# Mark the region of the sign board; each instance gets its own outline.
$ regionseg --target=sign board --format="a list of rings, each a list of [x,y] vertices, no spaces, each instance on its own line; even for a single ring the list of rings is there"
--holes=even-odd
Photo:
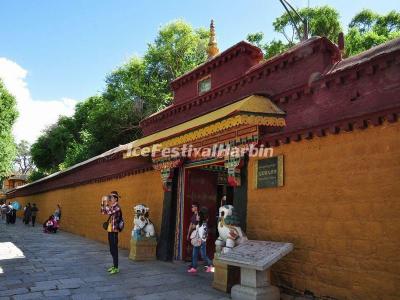
[[[273,157],[265,159],[259,160],[256,163],[255,169],[256,175],[256,189],[265,188],[278,187],[283,186],[283,155],[279,156]]]

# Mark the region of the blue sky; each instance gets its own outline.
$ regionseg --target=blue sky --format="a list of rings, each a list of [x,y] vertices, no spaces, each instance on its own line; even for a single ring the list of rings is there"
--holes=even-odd
[[[182,18],[197,27],[202,26],[207,27],[211,18],[215,20],[218,41],[221,51],[245,38],[248,33],[262,31],[268,40],[279,37],[272,29],[273,19],[284,12],[278,0],[257,0],[237,1],[229,0],[177,1],[89,0],[71,0],[65,1],[44,0],[40,1],[0,0],[0,56],[16,64],[27,72],[20,79],[28,90],[32,101],[59,101],[67,98],[79,101],[102,90],[104,86],[104,79],[107,74],[134,54],[140,55],[144,53],[147,43],[153,40],[160,26],[174,19]],[[329,4],[339,9],[344,27],[348,24],[352,16],[363,8],[369,8],[381,13],[394,9],[400,10],[400,1],[375,0],[353,1],[340,0],[336,1],[310,0],[310,6]],[[307,0],[291,0],[298,7],[307,6]]]

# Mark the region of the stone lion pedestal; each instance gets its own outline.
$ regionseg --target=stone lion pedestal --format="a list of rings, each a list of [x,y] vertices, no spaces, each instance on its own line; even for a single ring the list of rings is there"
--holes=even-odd
[[[280,292],[278,288],[271,285],[270,278],[270,269],[272,265],[293,250],[293,244],[289,243],[266,241],[261,241],[249,240],[232,249],[230,252],[221,254],[218,259],[219,261],[228,265],[240,267],[240,284],[233,286],[231,290],[231,296],[233,300],[280,300]]]
[[[157,242],[155,237],[150,237],[152,238],[146,238],[135,240],[137,239],[131,239],[130,246],[130,250],[129,259],[136,261],[143,261],[156,260],[156,254]]]
[[[156,260],[156,255],[157,241],[155,233],[154,224],[150,221],[149,216],[149,209],[145,204],[139,204],[134,207],[134,214],[133,229],[131,234],[130,251],[129,258],[135,261],[141,261]]]

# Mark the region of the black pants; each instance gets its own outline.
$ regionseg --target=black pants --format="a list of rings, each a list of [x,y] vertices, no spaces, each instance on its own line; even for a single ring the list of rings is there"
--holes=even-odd
[[[36,216],[33,216],[31,217],[32,223],[33,228],[35,226]]]
[[[11,217],[11,218],[10,222],[11,220],[11,224],[15,224],[16,220],[16,210],[12,210]]]
[[[115,268],[118,268],[118,232],[108,232],[108,238],[110,250],[113,260],[113,264]]]

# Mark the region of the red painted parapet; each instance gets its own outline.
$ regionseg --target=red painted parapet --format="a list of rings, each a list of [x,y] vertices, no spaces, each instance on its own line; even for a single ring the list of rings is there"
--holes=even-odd
[[[222,60],[225,51],[212,60],[180,78],[173,84],[176,102],[164,110],[149,117],[140,123],[145,136],[161,130],[184,122],[242,99],[247,96],[255,94],[261,94],[276,100],[278,95],[296,88],[301,91],[307,86],[312,75],[316,73],[322,73],[331,68],[333,63],[337,62],[340,55],[338,47],[325,38],[314,37],[297,45],[291,49],[266,61],[258,61],[253,59],[246,49],[251,46],[242,47],[240,43],[227,50],[234,51],[235,55]],[[209,75],[212,79],[212,90],[198,96],[197,92],[197,80]],[[187,93],[182,91],[188,89]]]

